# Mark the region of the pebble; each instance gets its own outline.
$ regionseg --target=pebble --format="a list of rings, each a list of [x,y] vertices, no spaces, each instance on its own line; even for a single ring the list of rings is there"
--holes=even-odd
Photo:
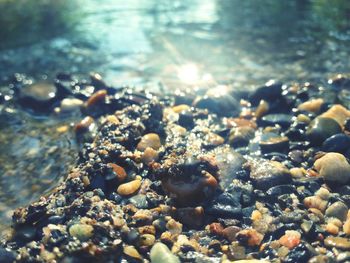
[[[306,134],[311,142],[315,145],[321,145],[325,140],[334,135],[342,132],[342,129],[338,122],[331,118],[321,117],[317,117],[310,123],[306,131]]]
[[[171,252],[167,246],[165,244],[158,242],[152,248],[150,252],[150,258],[152,263],[180,263],[180,261],[178,257],[171,253]]]
[[[348,218],[344,223],[343,227],[343,231],[346,235],[350,236],[350,218]]]
[[[281,152],[287,153],[289,149],[289,141],[288,137],[282,136],[277,136],[279,137],[274,137],[264,140],[262,139],[259,143],[260,148],[262,153]]]
[[[142,261],[143,258],[142,257],[139,252],[138,252],[134,246],[125,246],[123,250],[123,253],[127,256],[133,259],[138,261]]]
[[[140,240],[140,244],[141,246],[145,246],[149,247],[154,245],[155,241],[155,236],[151,234],[143,234],[145,235],[141,235]]]
[[[60,113],[67,113],[79,111],[81,106],[83,105],[83,101],[79,99],[75,98],[65,98],[61,101],[60,106]]]
[[[288,114],[278,113],[274,114],[270,114],[266,115],[261,118],[261,124],[265,126],[269,126],[280,125],[280,126],[285,128],[289,127],[292,122],[293,118],[293,116]]]
[[[350,147],[350,136],[347,135],[342,133],[340,133],[332,136],[325,140],[322,145],[322,150],[326,152],[336,152],[345,154],[348,150]]]
[[[281,163],[276,161],[272,161],[261,159],[255,159],[247,162],[250,170],[250,177],[257,189],[266,190],[274,186],[279,185],[287,184],[291,182],[291,175],[288,169]]]
[[[159,135],[155,133],[150,133],[143,136],[137,146],[137,150],[142,151],[144,151],[149,147],[155,150],[157,150],[161,147],[161,143]]]
[[[93,236],[93,232],[94,230],[92,226],[91,225],[83,224],[78,223],[73,225],[69,228],[69,234],[77,238],[81,241],[86,241]]]
[[[350,111],[341,105],[337,104],[338,105],[333,105],[330,109],[321,115],[321,117],[326,118],[330,118],[334,120],[342,127],[344,126],[346,120],[350,118]]]
[[[170,233],[175,234],[181,234],[182,230],[182,226],[183,226],[182,224],[178,222],[173,219],[171,219],[167,222],[166,227],[166,228]]]
[[[325,101],[321,98],[316,98],[318,99],[312,99],[303,103],[301,103],[298,107],[299,110],[302,111],[307,111],[317,113],[320,111],[321,107],[324,102]]]
[[[19,93],[18,97],[21,104],[32,109],[47,112],[53,104],[58,99],[57,94],[57,89],[55,85],[47,82],[38,82],[31,85],[25,86],[19,89]]]
[[[148,164],[152,162],[157,161],[159,156],[157,151],[150,147],[147,147],[144,151],[142,155],[141,159],[143,163]]]
[[[309,196],[311,197],[306,197],[304,200],[304,205],[308,208],[315,208],[323,212],[325,211],[327,207],[328,201],[324,200],[318,196]]]
[[[282,97],[282,84],[276,82],[272,80],[268,82],[263,86],[256,89],[249,97],[249,101],[251,101],[254,107],[255,106],[259,104],[261,100],[264,100],[269,102],[273,102],[277,99],[283,98]]]
[[[333,247],[344,250],[350,250],[350,240],[347,238],[342,237],[338,237],[328,236],[324,241],[325,246],[333,248]]]
[[[322,157],[315,161],[314,166],[321,176],[323,177],[327,184],[334,185],[344,185],[350,182],[350,166],[343,154],[337,153],[327,153]]]
[[[347,217],[348,208],[343,202],[339,201],[337,201],[331,205],[326,209],[325,214],[328,217],[333,217],[337,218],[342,221],[344,221]]]
[[[141,186],[141,180],[137,179],[120,185],[117,189],[117,193],[121,195],[122,196],[126,196],[131,195],[137,192]]]
[[[76,133],[81,133],[85,132],[89,130],[91,125],[94,123],[94,119],[92,117],[88,116],[86,117],[78,123],[75,125],[74,129]]]
[[[284,246],[288,248],[288,249],[292,249],[298,245],[300,245],[299,244],[301,240],[301,235],[298,231],[292,230],[287,230],[286,232],[285,230],[285,235],[284,235],[279,239],[279,243]]]
[[[252,127],[246,126],[242,126],[244,127],[240,127],[232,128],[230,131],[229,139],[229,143],[234,147],[242,147],[248,145],[250,140],[254,138],[255,131]]]
[[[255,111],[255,117],[258,119],[262,117],[264,115],[269,111],[269,103],[264,100],[261,100],[258,106]]]
[[[107,95],[107,91],[105,90],[100,90],[91,95],[89,99],[87,100],[86,105],[87,108],[90,108],[105,101],[105,99]]]
[[[118,182],[122,182],[126,179],[127,175],[127,174],[124,168],[116,164],[112,163],[108,163],[107,165],[112,168],[113,171],[117,178]]]
[[[262,241],[264,236],[260,233],[258,232],[254,229],[246,229],[239,231],[236,235],[237,240],[241,243],[252,247],[260,245]]]
[[[0,262],[5,263],[11,263],[15,262],[16,256],[17,255],[13,253],[13,252],[1,247],[0,248]]]

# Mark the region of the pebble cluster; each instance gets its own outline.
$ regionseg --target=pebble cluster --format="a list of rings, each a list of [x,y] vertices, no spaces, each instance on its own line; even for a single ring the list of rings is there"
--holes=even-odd
[[[248,94],[242,92],[240,102],[233,96],[213,91],[198,97],[188,94],[160,98],[147,94],[131,94],[125,91],[108,89],[99,78],[95,80],[95,92],[81,101],[74,100],[69,107],[81,107],[86,117],[74,127],[77,135],[84,143],[77,165],[53,192],[24,208],[18,208],[13,215],[13,227],[0,250],[0,258],[7,262],[151,262],[347,262],[350,258],[350,149],[350,99],[347,90],[350,86],[350,79],[340,75],[328,81],[326,88],[308,83],[283,85],[272,81]],[[67,102],[62,99],[60,108],[67,108]],[[85,136],[93,130],[95,136]]]

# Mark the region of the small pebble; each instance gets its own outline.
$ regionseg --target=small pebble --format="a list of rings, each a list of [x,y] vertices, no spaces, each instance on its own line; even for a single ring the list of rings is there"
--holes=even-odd
[[[152,248],[150,252],[150,258],[152,263],[180,263],[180,261],[178,258],[178,257],[171,253],[171,252],[167,246],[165,244],[158,242]]]
[[[140,261],[142,260],[142,256],[140,254],[136,249],[134,246],[125,246],[123,250],[123,253],[131,258],[135,260],[139,260]]]
[[[69,230],[70,235],[75,237],[79,239],[81,241],[86,241],[93,236],[93,228],[91,225],[83,224],[82,224],[78,223],[80,224],[75,224],[70,227]]]
[[[350,241],[348,238],[338,237],[328,236],[324,241],[325,246],[328,247],[333,247],[344,250],[350,250]]]
[[[298,109],[302,111],[307,111],[316,113],[320,111],[321,107],[324,102],[324,100],[320,98],[316,99],[312,99],[303,103],[298,106]]]
[[[328,217],[333,217],[337,218],[342,221],[346,221],[345,220],[347,217],[348,208],[343,202],[337,201],[331,205],[326,209],[325,214]]]
[[[131,181],[120,185],[117,189],[117,193],[123,196],[131,195],[137,192],[139,189],[141,185],[141,180],[136,179],[136,180]]]
[[[342,185],[347,184],[350,180],[350,165],[347,161],[344,155],[337,153],[327,153],[322,157],[317,160],[314,164],[314,166],[319,173],[323,177],[327,184],[334,185]]]
[[[151,133],[147,134],[142,137],[140,142],[138,143],[137,148],[140,151],[144,151],[149,147],[155,150],[158,150],[161,146],[159,135],[154,133]]]
[[[292,230],[287,230],[286,232],[285,230],[285,235],[282,236],[279,240],[280,244],[288,248],[288,249],[292,249],[298,245],[300,245],[299,244],[301,240],[301,235],[298,231]]]

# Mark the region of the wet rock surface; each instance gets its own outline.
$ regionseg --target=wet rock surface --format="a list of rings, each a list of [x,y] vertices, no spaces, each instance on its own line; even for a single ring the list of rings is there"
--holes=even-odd
[[[77,163],[57,187],[28,206],[16,209],[13,216],[12,231],[3,239],[0,254],[4,260],[23,262],[76,262],[87,261],[110,262],[259,262],[340,262],[344,262],[349,258],[350,240],[350,191],[347,186],[350,181],[350,166],[346,147],[348,140],[347,124],[349,113],[346,105],[334,105],[325,99],[317,97],[317,89],[303,84],[285,85],[269,82],[239,103],[229,97],[208,93],[193,102],[179,103],[172,97],[155,97],[143,91],[133,93],[126,89],[111,89],[99,75],[94,74],[80,91],[72,90],[51,105],[61,109],[55,113],[80,111],[80,120],[73,127],[77,141],[81,146]],[[62,85],[67,76],[58,76]],[[88,94],[86,86],[93,86]],[[293,101],[294,94],[301,97]],[[276,110],[284,104],[283,111]]]

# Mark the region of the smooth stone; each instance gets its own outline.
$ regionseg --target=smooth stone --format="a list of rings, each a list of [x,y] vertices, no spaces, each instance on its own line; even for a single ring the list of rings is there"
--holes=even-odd
[[[242,147],[248,145],[250,140],[254,138],[255,131],[252,127],[246,126],[242,126],[244,127],[237,127],[233,128],[230,130],[229,139],[229,143],[234,147]]]
[[[302,262],[307,262],[310,257],[311,257],[312,253],[308,247],[303,243],[301,243],[296,247],[289,251],[288,255],[287,256],[283,262],[289,263]]]
[[[278,185],[282,185],[289,184],[292,180],[291,174],[287,168],[281,163],[275,161],[271,161],[262,159],[253,159],[248,161],[248,165],[250,170],[250,177],[253,183],[257,189],[266,190],[274,186]]]
[[[337,218],[342,221],[344,221],[347,217],[348,208],[343,202],[339,201],[337,201],[331,205],[326,209],[325,214],[328,217],[333,217]]]
[[[122,196],[132,195],[133,194],[138,191],[141,185],[141,180],[136,179],[136,180],[131,181],[127,183],[121,184],[117,189],[117,193]]]
[[[345,123],[346,120],[350,118],[350,111],[341,105],[337,104],[338,105],[333,105],[329,110],[323,113],[320,117],[326,118],[330,118],[334,120],[342,127]]]
[[[101,75],[97,73],[93,72],[91,73],[90,74],[91,85],[92,85],[98,89],[103,89],[107,87],[107,86],[103,80]]]
[[[336,134],[330,137],[324,141],[322,146],[322,150],[326,152],[331,152],[346,153],[350,147],[350,136],[346,135],[347,134],[339,133],[341,134]]]
[[[50,83],[44,82],[39,82],[34,84],[22,87],[19,91],[19,100],[22,105],[29,107],[35,110],[42,111],[48,111],[54,103],[58,99],[57,94],[57,89],[55,85]]]
[[[327,184],[331,185],[340,185],[338,186],[346,185],[350,180],[350,165],[347,160],[342,154],[338,153],[327,153],[322,157],[315,161],[314,166],[321,176],[323,177]]]
[[[350,250],[350,241],[348,238],[340,237],[328,236],[324,241],[325,246],[333,248],[333,247],[344,250]]]
[[[155,150],[157,150],[161,147],[161,143],[159,135],[155,133],[150,133],[143,136],[137,146],[137,150],[142,151],[144,151],[149,147]]]
[[[15,262],[16,257],[16,253],[15,255],[14,252],[11,251],[1,247],[0,250],[0,262],[5,263],[10,263]]]
[[[258,88],[249,96],[249,99],[253,105],[253,106],[257,106],[260,102],[262,100],[269,101],[267,102],[273,101],[282,97],[282,84],[272,80],[268,82],[263,86]]]
[[[261,122],[262,125],[267,126],[273,126],[277,124],[284,128],[286,128],[290,126],[292,122],[293,116],[288,114],[278,113],[274,114],[269,114],[262,117],[260,122]]]
[[[259,143],[260,148],[262,153],[281,152],[288,152],[289,148],[289,141],[288,137],[282,136],[284,137],[277,136],[279,137],[275,137],[265,140],[261,140]]]
[[[180,263],[180,261],[178,257],[171,253],[171,252],[167,246],[165,244],[158,242],[152,248],[150,252],[150,258],[152,263],[165,263],[163,262],[172,263]]]
[[[129,202],[134,205],[138,208],[140,209],[144,209],[148,208],[149,204],[147,200],[147,199],[146,195],[142,194],[138,194],[140,195],[136,195],[130,198],[129,197]]]
[[[69,233],[70,235],[75,237],[81,241],[86,241],[93,236],[93,230],[94,232],[93,226],[85,224],[81,224],[79,223],[72,225],[69,229]]]
[[[192,129],[195,125],[193,113],[188,109],[189,110],[182,111],[179,113],[178,124],[183,127],[187,129]]]
[[[239,153],[235,152],[231,147],[223,146],[221,146],[211,151],[215,157],[220,173],[220,185],[221,185],[225,188],[230,184],[231,184],[233,179],[237,178],[237,177],[242,170],[242,166],[246,161],[244,157]]]
[[[298,104],[298,109],[302,111],[307,111],[316,113],[320,111],[321,107],[324,102],[325,101],[321,98],[316,98],[318,99],[312,99],[303,103],[299,105]]]
[[[343,105],[348,108],[350,107],[350,90],[348,89],[343,89],[339,92],[338,97],[338,98],[342,105]]]
[[[201,206],[197,207],[191,208],[193,207],[180,208],[176,209],[176,218],[182,223],[190,228],[194,228],[196,229],[200,228],[203,224],[204,220],[204,209]]]
[[[216,114],[219,116],[234,116],[239,114],[241,106],[240,107],[240,102],[233,97],[228,92],[222,92],[219,88],[215,88],[210,90],[203,96],[197,97],[193,103],[193,106],[199,108],[203,109],[207,109],[211,112]]]
[[[320,145],[328,138],[334,135],[342,132],[342,129],[338,122],[330,118],[321,117],[317,117],[310,123],[306,131],[306,134],[311,142],[315,145]]]
[[[136,249],[134,246],[125,246],[123,250],[123,253],[127,256],[133,259],[140,260],[140,261],[142,260],[142,256],[140,254]]]
[[[142,246],[146,246],[148,247],[154,245],[155,241],[156,240],[154,235],[149,234],[145,234],[140,236],[140,245]]]
[[[337,259],[337,262],[349,262],[350,260],[350,251],[346,252],[339,253],[336,259]]]
[[[282,195],[284,194],[288,194],[297,193],[297,192],[296,188],[292,185],[276,185],[278,186],[274,186],[267,190],[266,194],[271,197],[273,198],[277,198],[277,197]]]
[[[79,111],[81,106],[83,105],[83,101],[79,99],[75,98],[66,98],[62,100],[60,104],[60,113],[67,113]]]

